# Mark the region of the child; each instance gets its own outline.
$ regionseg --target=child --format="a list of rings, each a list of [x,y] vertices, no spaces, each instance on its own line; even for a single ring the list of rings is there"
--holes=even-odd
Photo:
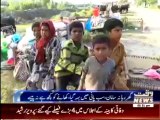
[[[86,61],[85,64],[81,78],[80,83],[78,90],[83,90],[81,89],[85,88],[85,90],[106,90],[108,88],[109,82],[111,75],[114,70],[115,64],[114,60],[113,60],[108,57],[109,47],[109,38],[104,35],[98,35],[93,38],[93,52],[94,56],[89,57]]]
[[[79,83],[80,76],[82,71],[81,63],[87,59],[88,55],[88,50],[86,46],[82,43],[82,38],[84,31],[82,23],[78,21],[75,21],[71,23],[69,27],[69,31],[71,36],[71,39],[67,41],[62,49],[60,58],[55,68],[55,75],[54,75],[56,78],[56,89],[59,90],[65,90],[67,89],[67,85],[68,85],[70,81],[74,87],[77,88]]]
[[[34,52],[36,53],[34,58],[34,62],[32,72],[30,76],[27,81],[28,86],[31,88],[28,89],[32,89],[33,86],[32,85],[30,86],[30,83],[34,83],[36,85],[37,89],[41,90],[42,88],[42,84],[45,80],[50,78],[50,81],[48,79],[48,82],[50,82],[54,83],[52,81],[52,77],[51,77],[54,72],[55,65],[56,65],[60,56],[61,45],[60,41],[55,35],[55,28],[53,22],[49,20],[46,20],[42,22],[40,26],[41,32],[41,37],[37,42],[36,40],[35,50]],[[45,90],[48,89],[53,89],[54,87],[52,84],[51,87],[46,87],[48,85],[44,84],[43,86],[43,90],[45,87]],[[33,89],[35,89],[34,87]]]
[[[104,32],[107,33],[110,39],[110,52],[109,54],[110,58],[114,59],[114,60],[116,64],[116,72],[118,76],[124,71],[124,66],[123,59],[126,55],[124,46],[120,41],[122,34],[123,27],[123,23],[119,20],[115,18],[111,18],[113,19],[109,19],[105,22],[104,27]],[[122,90],[128,90],[128,88],[126,84],[126,80],[121,79],[120,81],[120,77],[118,78],[117,76],[116,81],[115,88],[113,89]]]
[[[29,41],[29,44],[32,46],[34,46],[37,41],[41,38],[41,36],[40,29],[41,31],[40,26],[40,22],[36,22],[32,24],[32,28],[33,34],[35,38],[35,39]]]
[[[29,64],[31,72],[32,70],[32,68],[34,63],[34,59],[36,52],[35,54],[36,49],[35,51],[36,47],[37,46],[35,46],[38,41],[41,37],[40,29],[41,31],[40,26],[40,22],[36,22],[32,24],[32,28],[33,34],[35,38],[36,39],[33,39],[28,42],[29,48],[30,49],[26,49],[25,54],[29,55],[28,56]]]
[[[110,18],[115,18],[121,20],[121,16],[119,12],[118,11],[119,9],[117,5],[115,5],[111,7],[111,11]]]
[[[16,65],[16,61],[17,63],[16,59],[17,55],[16,52],[18,44],[21,39],[21,36],[18,34],[14,34],[11,39],[12,39],[9,45],[8,46],[9,50],[8,48],[8,59],[7,63],[10,65]]]
[[[126,55],[124,46],[120,41],[122,34],[123,24],[120,20],[113,18],[108,20],[107,20],[104,25],[104,32],[107,33],[110,39],[110,57],[115,60],[116,65],[116,69],[117,67],[118,69],[122,66],[124,65],[122,65],[123,61],[123,57]],[[119,72],[122,70],[118,70]]]

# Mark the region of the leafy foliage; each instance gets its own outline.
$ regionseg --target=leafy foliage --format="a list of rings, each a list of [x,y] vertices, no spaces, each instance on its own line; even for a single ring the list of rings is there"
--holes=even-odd
[[[141,5],[145,3],[148,4],[153,5],[157,3],[157,0],[136,0],[137,5]]]
[[[91,41],[91,37],[90,32],[86,31],[84,33],[83,40],[86,44],[87,43]]]
[[[40,8],[44,7],[42,8],[54,9],[63,10],[67,8],[68,5],[69,7],[69,3],[67,2],[63,2],[59,3],[59,4],[53,1],[49,0],[38,0],[40,1],[34,0],[22,0],[18,2],[15,2],[14,0],[10,0],[8,1],[9,5],[7,8],[3,9],[3,12],[10,11],[14,11],[12,12],[19,10],[26,10],[31,9]]]
[[[50,0],[41,0],[42,5],[45,7],[47,7],[50,2]]]
[[[61,3],[57,5],[57,9],[62,10],[64,10],[66,5],[65,6],[65,2],[61,2]]]
[[[121,4],[128,2],[128,0],[120,0],[119,3],[123,3]]]

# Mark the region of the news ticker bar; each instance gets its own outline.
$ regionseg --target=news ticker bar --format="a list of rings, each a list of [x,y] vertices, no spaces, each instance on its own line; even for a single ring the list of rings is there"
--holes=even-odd
[[[109,104],[94,103],[72,104],[61,103],[57,104],[54,103],[50,104],[37,104],[33,103],[35,104],[2,104],[1,107],[1,118],[4,119],[35,119],[39,118],[44,119],[68,119],[72,118],[79,119],[105,119],[118,119],[116,118],[123,119],[149,119],[160,119],[160,104],[154,104],[154,107],[144,108],[135,108],[134,109],[133,104],[123,104],[107,103]]]
[[[51,92],[47,91],[17,91],[14,95],[14,100],[13,98],[14,103],[18,103],[23,102],[21,103],[28,102],[47,102],[45,103],[52,102],[57,102],[61,101],[66,102],[79,102],[77,101],[86,102],[100,102],[98,101],[107,102],[111,102],[133,101],[140,98],[152,99],[153,102],[157,102],[160,101],[160,91],[156,91],[138,90],[139,91],[133,90],[135,91],[55,91]]]

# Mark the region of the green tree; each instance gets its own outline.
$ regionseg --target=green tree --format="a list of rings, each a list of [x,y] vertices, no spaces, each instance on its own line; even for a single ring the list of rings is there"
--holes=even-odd
[[[157,3],[157,0],[136,0],[137,5],[140,5],[145,4],[146,7],[148,4],[153,5]]]
[[[54,2],[53,0],[49,0],[51,1],[47,3],[47,8],[50,9],[57,8],[57,2]]]
[[[128,2],[128,0],[120,0],[119,3],[123,3],[121,4]]]
[[[11,11],[19,10],[20,8],[19,4],[17,4],[12,0],[10,0],[8,1],[9,5],[8,10]]]
[[[41,2],[43,7],[47,7],[47,4],[50,4],[50,0],[41,0]]]
[[[57,9],[62,10],[64,10],[66,6],[65,3],[66,2],[61,2],[61,3],[57,5]]]
[[[147,0],[148,4],[149,4],[153,5],[157,3],[157,0]]]

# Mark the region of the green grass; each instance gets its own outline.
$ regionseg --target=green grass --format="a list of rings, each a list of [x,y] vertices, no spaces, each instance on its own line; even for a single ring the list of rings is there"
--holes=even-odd
[[[126,17],[129,19],[136,19],[137,17],[135,13],[131,12],[130,13],[122,14],[121,15],[122,19]]]
[[[122,19],[126,17],[129,19],[138,19],[138,17],[134,16],[129,16],[125,15],[127,16],[122,16]]]
[[[135,12],[129,12],[127,13],[121,14],[121,16],[135,16]]]
[[[13,75],[13,71],[1,71],[1,103],[13,103],[13,96],[15,91],[18,90],[24,90],[26,85],[26,83],[27,82],[23,81],[14,80]],[[70,84],[67,88],[67,89],[72,90],[76,89],[72,86]]]
[[[27,30],[25,29],[29,27],[33,24],[30,23],[28,24],[24,24],[16,25],[17,29],[17,32],[25,32]]]
[[[67,16],[70,17],[90,17],[92,14],[92,9],[86,9],[88,10],[83,10],[75,12],[73,12],[72,11],[71,16]],[[60,15],[55,15],[51,17],[51,19],[58,20],[60,19]]]
[[[60,15],[55,15],[51,17],[51,19],[58,20],[60,19]]]
[[[7,71],[1,70],[1,102],[4,103],[12,103],[14,91],[16,90],[20,90],[25,88],[25,84],[27,83],[20,81],[14,80],[13,75],[13,71]],[[31,26],[31,24],[25,24],[23,25],[16,25],[17,29],[17,32],[19,33],[23,33],[27,30],[25,29]]]
[[[13,95],[15,90],[23,90],[25,87],[25,82],[19,81],[14,80],[13,75],[13,71],[3,71],[2,69],[1,74],[1,103],[12,103],[13,101],[12,102],[13,98]]]
[[[150,6],[149,9],[156,11],[159,11],[160,13],[160,7],[159,9],[157,5],[152,5],[154,6]]]

